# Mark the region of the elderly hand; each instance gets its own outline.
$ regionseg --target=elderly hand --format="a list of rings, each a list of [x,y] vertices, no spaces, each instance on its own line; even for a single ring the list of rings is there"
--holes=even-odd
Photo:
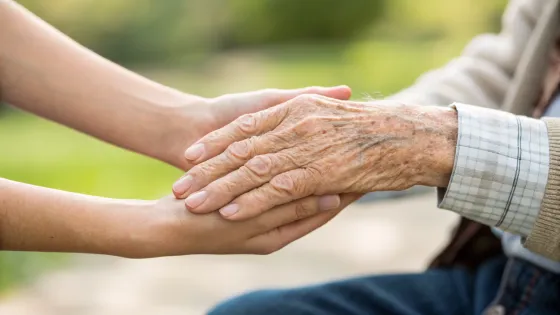
[[[402,190],[415,185],[446,186],[452,169],[457,135],[457,119],[455,110],[441,107],[404,105],[389,101],[362,103],[336,100],[316,95],[304,95],[278,106],[254,114],[244,115],[232,123],[204,137],[186,151],[185,155],[195,166],[180,179],[174,190],[176,196],[182,198],[188,196],[185,202],[188,209],[196,213],[205,213],[219,209],[224,217],[235,220],[247,219],[262,213],[275,206],[308,196],[336,193],[362,193],[384,190]]]

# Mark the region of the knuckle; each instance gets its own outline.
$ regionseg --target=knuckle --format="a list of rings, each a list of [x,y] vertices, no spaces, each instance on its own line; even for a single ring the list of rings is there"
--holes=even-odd
[[[208,161],[208,162],[198,165],[198,174],[199,178],[202,178],[202,176],[208,176],[210,177],[214,175],[219,172],[219,168],[214,161]]]
[[[203,178],[208,175],[208,168],[206,165],[206,163],[201,163],[203,164],[196,165],[189,170],[188,175],[192,176],[194,178]]]
[[[316,101],[316,98],[314,94],[303,94],[299,95],[294,98],[292,103],[297,104],[303,103],[307,104],[308,103],[312,103]]]
[[[204,143],[218,143],[224,140],[229,138],[229,135],[225,133],[224,128],[221,128],[210,133],[200,140],[199,142]]]
[[[257,119],[254,114],[247,114],[238,118],[237,123],[238,128],[245,134],[252,133],[256,131]]]
[[[288,192],[293,192],[295,189],[295,182],[293,178],[290,174],[284,174],[286,173],[275,176],[270,183],[275,189]]]
[[[274,164],[281,164],[281,163],[293,168],[298,168],[302,167],[307,164],[309,163],[307,162],[310,157],[304,154],[298,154],[300,153],[304,153],[304,151],[297,151],[295,152],[282,152],[277,154],[277,157],[274,158],[273,163]]]
[[[261,184],[260,175],[256,174],[255,172],[251,170],[245,165],[243,165],[238,169],[236,179],[232,181],[242,185],[249,184],[253,186],[257,184]],[[252,188],[256,188],[259,186],[256,186]],[[239,190],[239,187],[236,189]]]
[[[246,163],[246,167],[251,171],[258,175],[263,176],[264,176],[270,173],[272,166],[272,161],[270,157],[271,156],[264,155],[260,155],[262,156],[257,156],[252,159]]]
[[[270,203],[269,197],[267,195],[267,191],[261,186],[239,196],[236,200],[238,204],[250,205],[254,212],[261,212],[261,208]]]
[[[230,195],[237,191],[236,190],[237,184],[232,181],[228,180],[223,180],[217,188],[216,191],[221,192],[225,192],[229,195]]]
[[[246,158],[250,156],[251,150],[251,141],[247,140],[236,142],[235,142],[229,145],[227,151],[227,152],[230,157],[239,158]]]
[[[307,177],[307,180],[319,180],[325,176],[324,171],[317,165],[312,164],[307,167],[306,168],[305,176]]]
[[[307,116],[302,119],[294,126],[293,130],[295,134],[299,137],[303,137],[312,135],[321,127],[321,123],[320,118],[319,118],[315,116]]]
[[[277,132],[276,131],[270,132],[260,138],[265,145],[263,146],[267,149],[260,150],[263,152],[278,152],[285,148],[290,146],[294,144],[297,140],[289,128],[288,130],[285,130]]]

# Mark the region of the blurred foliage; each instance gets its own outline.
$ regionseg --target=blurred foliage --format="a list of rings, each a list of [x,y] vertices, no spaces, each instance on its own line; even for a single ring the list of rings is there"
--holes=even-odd
[[[349,39],[369,25],[381,14],[382,3],[387,0],[284,0],[171,0],[162,1],[148,0],[82,1],[60,0],[46,2],[42,0],[23,0],[19,2],[51,23],[103,55],[118,62],[147,62],[169,58],[178,59],[186,52],[194,55],[250,45],[285,42],[287,41]]]
[[[498,29],[500,15],[507,0],[348,0],[342,1],[326,0],[104,0],[19,0],[23,5],[83,44],[109,58],[132,67],[153,79],[195,94],[214,96],[224,93],[270,87],[289,88],[310,85],[328,85],[349,84],[353,89],[355,99],[362,99],[368,95],[377,98],[388,95],[410,84],[423,72],[441,65],[459,53],[469,38],[483,31]],[[119,198],[156,198],[169,192],[171,184],[181,172],[163,164],[111,146],[53,123],[11,110],[1,110],[0,115],[0,145],[11,154],[0,154],[0,176],[14,180],[55,188],[96,195]],[[32,276],[44,268],[58,264],[71,256],[62,254],[16,253],[0,252],[0,289]]]
[[[358,34],[374,22],[377,18],[381,17],[384,4],[388,0],[351,0],[342,2],[338,0],[267,0],[256,1],[236,0],[228,2],[230,15],[231,27],[224,40],[229,42],[236,46],[246,44],[250,45],[268,43],[303,42],[333,40],[349,40]]]
[[[416,38],[452,36],[462,38],[487,29],[497,21],[506,0],[432,0],[419,2],[415,0],[189,0],[79,0],[19,0],[29,9],[66,33],[101,54],[119,63],[132,64],[161,62],[198,61],[208,55],[228,49],[268,44],[307,43],[322,41],[348,41],[358,37],[366,37],[373,32],[377,36],[383,36]]]
[[[465,40],[480,32],[498,31],[503,10],[509,0],[457,0],[453,1],[443,0],[428,0],[424,1],[410,0],[397,0],[390,3],[384,13],[382,30],[391,35],[398,34],[409,38],[416,37],[420,34],[433,34],[445,38],[451,38]]]

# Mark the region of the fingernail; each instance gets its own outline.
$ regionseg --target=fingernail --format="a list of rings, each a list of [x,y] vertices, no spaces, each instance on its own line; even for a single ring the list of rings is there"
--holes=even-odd
[[[235,204],[230,204],[221,209],[220,212],[224,217],[228,217],[238,212],[239,210],[239,205]]]
[[[186,205],[191,208],[195,208],[201,205],[206,199],[208,195],[209,194],[205,191],[200,191],[190,195],[185,201]]]
[[[186,159],[193,161],[196,160],[202,156],[205,150],[204,148],[204,144],[201,143],[193,145],[186,150],[184,155]]]
[[[328,195],[324,196],[319,197],[319,210],[324,211],[332,210],[337,208],[340,204],[340,197],[337,195]]]
[[[193,181],[193,177],[190,175],[186,175],[174,183],[172,187],[174,192],[180,195],[186,193],[191,186]]]

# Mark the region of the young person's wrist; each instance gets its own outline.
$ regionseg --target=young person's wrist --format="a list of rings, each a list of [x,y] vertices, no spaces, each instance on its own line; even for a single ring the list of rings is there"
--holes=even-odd
[[[123,210],[128,211],[132,211],[130,216],[126,222],[122,222],[123,230],[119,231],[118,242],[115,243],[116,246],[112,248],[113,252],[108,254],[129,258],[150,258],[167,256],[184,255],[193,254],[192,250],[194,243],[203,241],[192,238],[189,216],[185,211],[182,200],[177,200],[172,196],[168,196],[158,200],[150,201],[132,201],[130,205],[125,201],[123,205]]]
[[[108,214],[110,217],[107,223],[97,229],[99,236],[92,235],[86,236],[90,243],[88,252],[110,255],[128,258],[147,258],[163,256],[166,252],[166,247],[169,240],[169,227],[173,224],[174,218],[171,218],[168,213],[158,205],[158,201],[130,200],[115,200],[115,203],[111,205]]]
[[[211,113],[207,110],[208,104],[208,100],[204,98],[187,95],[184,102],[177,106],[161,106],[158,110],[157,117],[153,121],[154,125],[148,128],[152,129],[155,136],[152,139],[151,143],[146,142],[146,149],[147,155],[179,168],[185,170],[187,166],[187,162],[184,157],[184,150],[204,135],[203,130],[213,123]]]

